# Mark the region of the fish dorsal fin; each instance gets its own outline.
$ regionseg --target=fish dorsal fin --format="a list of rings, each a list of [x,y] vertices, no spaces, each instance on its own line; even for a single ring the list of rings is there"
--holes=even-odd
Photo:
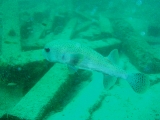
[[[114,64],[118,64],[119,60],[119,56],[118,49],[114,49],[114,51],[113,49],[107,57],[108,60]]]

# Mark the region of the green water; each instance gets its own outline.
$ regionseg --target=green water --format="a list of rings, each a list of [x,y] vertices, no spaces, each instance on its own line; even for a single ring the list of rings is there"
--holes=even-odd
[[[160,2],[156,0],[68,0],[0,0],[0,120],[160,120],[160,106],[159,102],[160,94],[159,90],[160,86],[160,11]],[[100,63],[98,65],[91,61],[104,61],[99,60],[94,57],[95,52],[105,57],[107,64],[115,66],[116,73],[113,69],[113,74],[106,68],[109,71],[104,71],[99,67]],[[64,41],[56,54],[53,54],[52,46],[43,48],[48,43],[55,40],[59,40]],[[89,47],[95,51],[92,55],[88,54],[84,58],[83,53],[75,53],[80,50],[80,45]],[[63,46],[68,40],[76,41],[75,47],[75,51],[69,52]],[[138,82],[128,81],[127,76],[140,72],[143,76],[138,78]],[[141,89],[144,85],[146,90],[142,93],[135,92],[135,89]],[[114,55],[109,53],[114,49],[118,49],[118,54]],[[49,62],[51,58],[57,58],[56,62]],[[51,53],[50,59],[43,52]],[[148,79],[150,83],[149,87],[145,84]],[[82,63],[86,63],[81,67],[78,66]],[[105,76],[105,81],[103,73],[110,74]],[[62,64],[62,61],[67,61],[66,64]],[[87,64],[87,69],[83,67]],[[142,81],[141,85],[137,86]],[[108,75],[113,75],[112,77]],[[120,76],[120,78],[115,77]]]

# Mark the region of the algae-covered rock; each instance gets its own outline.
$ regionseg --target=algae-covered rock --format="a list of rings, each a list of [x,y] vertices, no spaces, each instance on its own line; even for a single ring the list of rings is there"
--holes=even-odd
[[[132,27],[128,22],[122,19],[118,20],[113,20],[113,25],[114,33],[115,37],[116,37],[122,41],[122,48],[126,53],[130,59],[133,64],[141,71],[147,73],[159,73],[160,71],[160,57],[156,55],[154,51],[151,47],[146,41],[146,40],[137,34]]]

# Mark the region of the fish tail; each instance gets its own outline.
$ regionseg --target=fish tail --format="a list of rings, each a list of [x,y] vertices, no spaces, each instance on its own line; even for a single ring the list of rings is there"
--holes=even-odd
[[[148,76],[144,74],[140,73],[136,73],[134,74],[129,74],[126,80],[128,81],[128,82],[136,93],[143,93],[149,88],[150,84],[150,82]]]

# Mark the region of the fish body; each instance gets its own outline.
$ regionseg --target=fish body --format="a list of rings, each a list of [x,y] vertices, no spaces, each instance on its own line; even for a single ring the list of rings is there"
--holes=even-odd
[[[145,91],[148,87],[149,85],[149,81],[147,77],[143,74],[139,73],[131,74],[126,74],[128,73],[118,67],[114,64],[108,59],[89,47],[81,44],[77,42],[71,41],[56,40],[52,42],[45,45],[43,52],[46,59],[51,62],[57,62],[69,65],[70,66],[78,69],[93,70],[98,71],[106,75],[110,75],[110,76],[122,78],[127,80],[132,87],[136,92],[141,93]],[[136,83],[139,82],[139,84]]]

